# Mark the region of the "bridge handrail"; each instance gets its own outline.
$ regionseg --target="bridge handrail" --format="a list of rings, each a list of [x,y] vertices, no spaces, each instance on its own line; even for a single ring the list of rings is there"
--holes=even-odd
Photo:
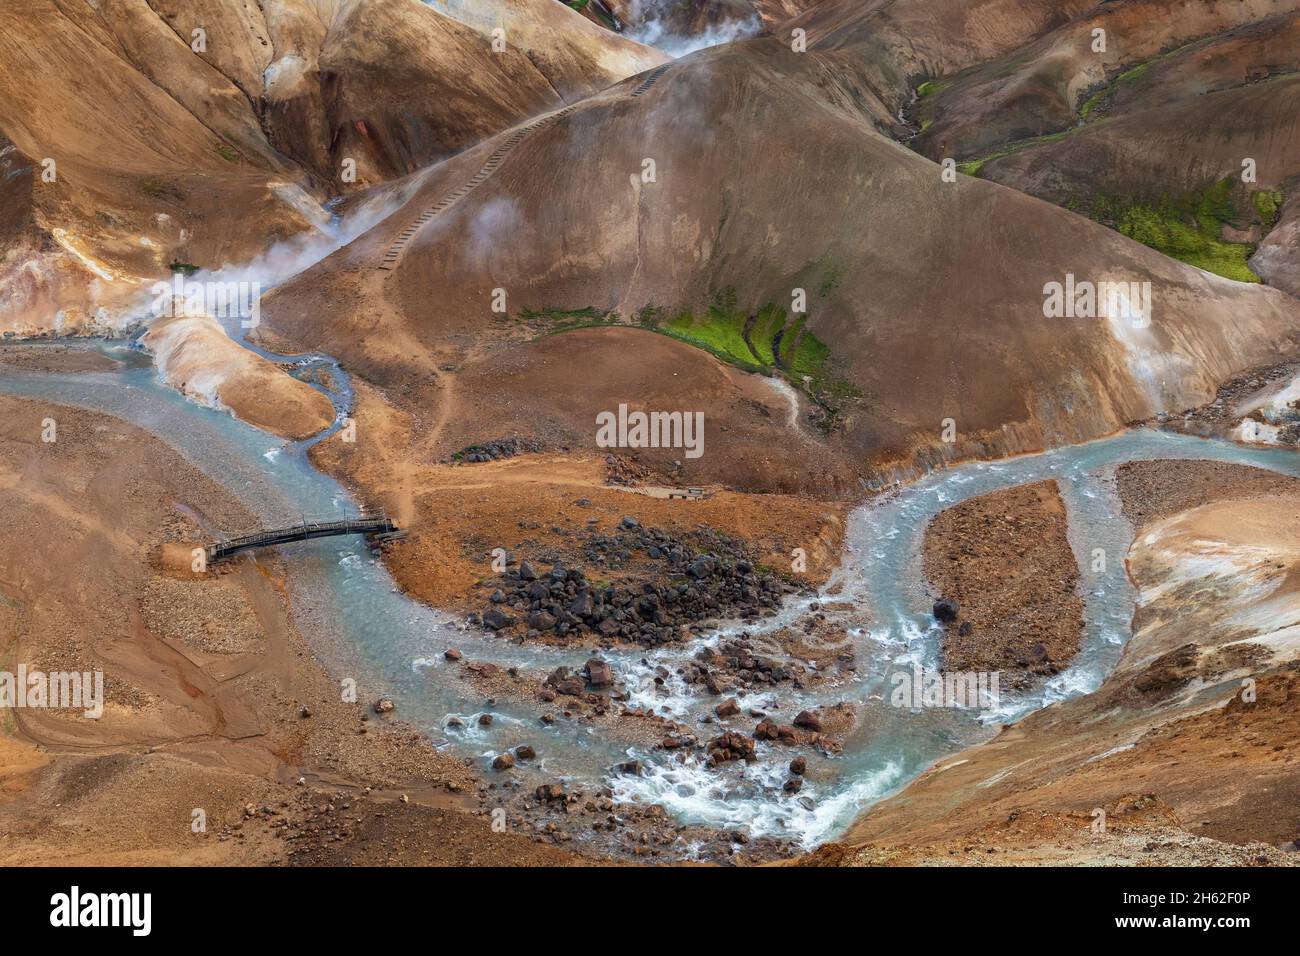
[[[247,547],[260,542],[270,542],[302,535],[336,533],[340,534],[386,532],[398,530],[396,524],[385,513],[364,515],[331,521],[306,519],[296,524],[230,536],[223,535],[210,545],[208,550],[215,553]]]

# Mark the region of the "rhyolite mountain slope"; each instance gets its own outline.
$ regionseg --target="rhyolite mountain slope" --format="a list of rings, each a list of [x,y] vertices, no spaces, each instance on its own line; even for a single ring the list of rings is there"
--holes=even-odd
[[[0,39],[0,150],[9,173],[3,183],[10,239],[0,269],[0,330],[31,331],[121,325],[144,288],[178,262],[206,269],[249,262],[283,239],[314,233],[330,220],[323,204],[335,196],[392,179],[447,157],[522,119],[575,100],[666,60],[659,52],[601,30],[553,0],[511,0],[513,42],[496,52],[491,34],[416,0],[147,0],[94,4],[71,0],[15,0],[7,4]]]
[[[1155,170],[1191,136],[1191,93],[1285,56],[1295,23],[1269,0],[1187,13],[1172,25],[1154,14],[1184,11],[1178,0],[1105,5],[1037,0],[969,0],[953,4],[824,1],[788,23],[808,33],[805,54],[777,35],[703,51],[656,72],[665,56],[612,34],[555,1],[282,0],[258,5],[137,0],[94,8],[62,0],[20,0],[4,38],[0,112],[6,199],[5,328],[74,330],[130,317],[147,285],[174,267],[256,263],[270,246],[328,228],[327,198],[351,189],[390,216],[277,292],[267,304],[268,338],[325,348],[385,385],[491,382],[501,362],[538,352],[540,335],[579,323],[614,325],[599,341],[607,386],[576,405],[545,394],[499,411],[501,425],[548,433],[582,448],[594,413],[625,401],[619,366],[639,360],[629,325],[670,336],[648,403],[675,403],[681,351],[701,346],[737,366],[778,372],[794,417],[719,433],[712,461],[687,464],[703,477],[725,477],[781,434],[823,456],[814,484],[847,493],[902,466],[1077,440],[1205,400],[1224,377],[1289,349],[1296,330],[1296,300],[1192,269],[1026,191],[1069,205],[1059,182],[1071,169],[1125,170],[1127,162],[1048,162],[1055,174],[1007,176],[1019,192],[963,175],[951,183],[934,161],[959,141],[990,149],[960,117],[978,113],[997,134],[1001,117],[1077,110],[1086,92],[1129,62],[1202,31],[1211,39],[1156,66],[1148,98],[1119,83],[1094,109],[1109,114],[1050,146],[1095,140],[1102,155],[1141,157],[1144,136]],[[1241,223],[1277,276],[1291,268],[1284,183],[1294,129],[1274,92],[1292,81],[1284,75],[1195,96],[1222,112],[1222,150],[1201,162],[1211,168],[1251,146],[1278,228]],[[1044,316],[1044,289],[1071,276],[1085,282],[1151,282],[1152,324]],[[1076,49],[1097,22],[1129,53],[1094,63]],[[946,77],[925,130],[910,143],[921,84]],[[576,371],[590,360],[578,337],[547,359]],[[982,164],[988,175],[1027,161],[1026,149]],[[57,161],[58,181],[41,182],[43,159]],[[763,468],[747,467],[742,480],[764,486]],[[357,182],[340,177],[346,159],[356,159]],[[200,28],[206,43],[198,54],[185,41]],[[959,439],[939,441],[949,418]]]
[[[429,171],[405,209],[277,291],[268,305],[268,327],[296,344],[322,347],[389,387],[468,376],[491,368],[505,348],[515,357],[542,348],[537,334],[593,321],[640,325],[696,341],[748,365],[775,367],[827,411],[824,444],[850,472],[880,479],[896,464],[1011,451],[1095,437],[1132,421],[1199,402],[1235,369],[1269,361],[1293,345],[1300,326],[1300,302],[1278,292],[1230,281],[1179,263],[1084,217],[1001,186],[962,175],[948,182],[938,165],[889,138],[894,122],[867,80],[837,57],[797,53],[772,37],[702,51],[673,65],[651,85],[631,80],[528,132],[488,178],[432,218],[419,218],[472,180],[504,136]],[[631,398],[649,407],[680,407],[673,356],[667,355],[654,392],[629,395],[616,381],[575,401],[530,392],[526,373],[514,387],[529,398],[484,419],[484,429],[511,422],[523,432],[556,425],[580,448],[591,445],[593,415]],[[1045,318],[1044,288],[1069,276],[1085,281],[1150,282],[1154,315],[1148,328],[1100,318]],[[726,434],[713,441],[714,454],[685,465],[687,478],[723,478],[754,449]],[[623,355],[606,353],[602,360],[643,368],[629,328]],[[946,418],[954,418],[960,438],[949,445],[939,437]],[[577,348],[565,360],[580,381],[586,359]],[[807,293],[807,316],[790,312],[798,289]],[[506,295],[506,313],[493,312],[494,289]]]
[[[1264,253],[1251,259],[1257,245],[1275,226],[1286,227],[1293,214],[1282,205],[1300,184],[1300,14],[1291,0],[1261,0],[1237,4],[1210,4],[1181,0],[1136,0],[1099,6],[1057,26],[1045,34],[968,68],[927,70],[925,77],[914,77],[914,100],[903,108],[911,123],[909,145],[936,161],[953,157],[965,171],[1072,208],[1181,260],[1242,281],[1266,280],[1294,292],[1297,262],[1291,243],[1268,242]],[[1096,31],[1104,31],[1105,49],[1097,49]]]
[[[770,35],[669,61],[554,0],[120,0],[9,0],[0,46],[0,331],[81,331],[130,319],[141,291],[173,268],[258,265],[269,250],[330,230],[332,202],[390,212],[269,296],[258,335],[286,351],[320,347],[356,375],[361,444],[386,444],[379,480],[333,445],[364,499],[395,495],[427,529],[439,522],[424,476],[452,471],[511,525],[543,538],[535,502],[607,493],[605,467],[648,484],[714,484],[746,492],[793,492],[786,505],[811,510],[959,457],[991,457],[1096,437],[1150,416],[1202,404],[1240,370],[1295,356],[1300,334],[1300,210],[1295,195],[1295,11],[1280,0],[1196,4],[1185,0],[837,0],[753,3]],[[1243,838],[1275,837],[1276,805],[1245,791],[1230,751],[1204,775],[1178,754],[1205,739],[1292,741],[1294,680],[1294,491],[1185,507],[1147,528],[1129,556],[1149,614],[1104,693],[1043,711],[990,745],[930,774],[854,828],[854,840],[953,840],[1009,820],[1032,789],[1039,810],[1125,799],[1151,766],[1166,765],[1177,811],[1210,820],[1225,838],[1240,807],[1259,825]],[[333,412],[321,395],[240,349],[210,320],[158,321],[146,340],[176,387],[216,398],[252,423],[296,437],[317,430]],[[704,456],[647,448],[630,465],[594,443],[596,415],[621,407],[705,414]],[[1150,284],[1150,320],[1044,314],[1051,285],[1069,281]],[[1258,246],[1248,264],[1277,288],[1215,275],[1177,244],[1155,241],[1149,209],[1172,236],[1178,224],[1229,246]],[[499,494],[506,468],[446,465],[468,446],[509,436],[536,447],[512,496]],[[1224,708],[1230,682],[1255,663],[1270,667],[1255,724]],[[1288,782],[1287,756],[1252,750],[1252,768]],[[1237,564],[1233,579],[1187,577],[1225,554]],[[706,29],[719,4],[687,6],[684,30]],[[1259,177],[1216,193],[1251,158]],[[1176,585],[1191,580],[1207,589],[1193,608]],[[432,548],[407,559],[419,572],[443,558]],[[764,497],[732,496],[769,521]],[[1111,42],[1100,57],[1087,44],[1099,27]],[[1259,586],[1275,601],[1263,611],[1248,600]],[[566,462],[586,485],[556,480]],[[808,51],[791,49],[793,30],[806,31]],[[1091,719],[1106,721],[1105,735],[1079,731]],[[944,175],[949,157],[967,174]]]

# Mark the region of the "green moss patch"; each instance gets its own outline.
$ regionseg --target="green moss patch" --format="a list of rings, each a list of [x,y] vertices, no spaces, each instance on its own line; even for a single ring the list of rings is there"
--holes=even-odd
[[[1080,117],[1086,120],[1100,107],[1112,101],[1117,94],[1123,87],[1134,85],[1148,73],[1154,61],[1147,61],[1122,73],[1096,93],[1089,97],[1080,108]]]
[[[1080,117],[1086,120],[1100,109],[1109,106],[1120,92],[1126,88],[1142,83],[1148,77],[1151,67],[1165,60],[1176,57],[1186,51],[1203,43],[1204,39],[1187,42],[1165,50],[1151,59],[1142,62],[1122,72],[1086,99],[1080,108]]]
[[[1255,244],[1231,242],[1222,238],[1223,227],[1254,218],[1241,209],[1234,197],[1235,181],[1229,177],[1200,192],[1184,196],[1163,196],[1153,201],[1099,196],[1093,198],[1087,210],[1091,218],[1173,258],[1236,281],[1257,283],[1261,280],[1246,264],[1255,250]],[[1256,193],[1251,199],[1263,220],[1263,211],[1255,199]],[[1264,208],[1271,208],[1266,198]]]
[[[951,82],[943,82],[930,80],[922,83],[915,90],[916,99],[913,108],[914,114],[922,129],[928,128],[934,120],[937,109],[937,96],[951,86]]]
[[[1252,203],[1259,216],[1262,225],[1269,229],[1276,224],[1284,199],[1283,192],[1274,190],[1257,190],[1250,195]]]
[[[839,427],[845,408],[862,397],[860,390],[832,370],[830,348],[807,329],[807,316],[790,317],[785,308],[769,303],[751,315],[736,307],[734,294],[729,290],[702,314],[680,313],[666,323],[662,331],[680,340],[704,349],[732,364],[747,370],[781,375],[815,402],[824,413],[819,425],[826,431]]]
[[[957,167],[958,171],[969,176],[977,176],[984,165],[995,160],[1042,144],[1056,141],[1064,138],[1074,132],[1074,127],[1052,133],[1013,142],[1009,144],[1001,150],[978,159],[959,163]]]
[[[669,315],[661,307],[649,306],[637,313],[637,326],[703,350],[724,362],[748,372],[781,375],[805,394],[823,411],[820,425],[826,432],[838,427],[847,406],[861,397],[861,392],[831,369],[831,350],[807,328],[805,315],[791,319],[784,308],[770,303],[752,313],[739,307],[735,289],[727,289],[715,296],[714,301],[703,311],[679,311]],[[627,325],[614,313],[602,313],[593,308],[570,310],[547,309],[524,311],[520,318],[549,325],[544,334],[556,334],[585,328]]]
[[[748,317],[736,309],[734,291],[724,294],[701,315],[685,312],[679,313],[666,321],[657,330],[680,340],[704,349],[721,359],[749,371],[764,371],[774,363],[769,359],[765,362],[760,351],[751,348],[745,336]]]

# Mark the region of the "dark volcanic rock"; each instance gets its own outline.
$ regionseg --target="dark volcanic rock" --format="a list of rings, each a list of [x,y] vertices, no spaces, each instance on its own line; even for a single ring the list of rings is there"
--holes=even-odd
[[[613,684],[613,673],[609,664],[601,658],[592,658],[586,662],[585,669],[588,682],[595,688],[607,687]]]
[[[489,628],[493,630],[501,630],[511,627],[517,621],[514,617],[495,607],[483,612],[482,619],[484,624]]]
[[[815,732],[821,732],[823,728],[821,720],[815,715],[808,711],[800,711],[793,720],[794,726],[809,730]]]
[[[708,748],[710,765],[716,765],[738,759],[751,762],[756,759],[755,741],[739,732],[728,732],[708,742]]]
[[[594,604],[591,591],[585,588],[578,592],[568,606],[568,612],[573,615],[580,618],[587,618],[591,616],[594,610]]]
[[[764,719],[757,726],[754,732],[754,738],[759,740],[772,741],[784,743],[792,743],[796,740],[797,735],[793,727],[778,724],[770,719]]]
[[[566,796],[563,785],[559,783],[552,783],[537,787],[535,791],[535,796],[539,801],[548,802],[563,800]]]
[[[569,668],[561,666],[549,675],[545,682],[546,687],[552,688],[556,694],[571,696],[580,696],[586,693],[586,683],[582,678],[570,672]]]
[[[490,601],[496,605],[482,612],[481,622],[491,630],[504,630],[516,622],[505,615],[504,607],[516,611],[527,623],[530,637],[595,635],[599,638],[654,646],[682,640],[693,623],[728,617],[750,619],[772,614],[780,605],[782,595],[794,588],[776,577],[758,570],[741,544],[707,529],[677,537],[659,529],[647,529],[634,520],[624,520],[613,534],[592,533],[586,540],[585,554],[591,563],[617,569],[638,551],[660,567],[644,579],[597,585],[590,582],[584,569],[556,563],[543,577],[527,559],[498,577]],[[761,683],[774,683],[789,678],[786,668],[760,662]]]
[[[936,619],[945,624],[953,623],[957,620],[959,612],[959,607],[956,601],[945,598],[935,602],[933,606],[933,613]]]
[[[510,437],[468,446],[452,455],[451,461],[474,463],[479,463],[510,458],[522,453],[539,451],[542,447],[539,443],[514,437]]]

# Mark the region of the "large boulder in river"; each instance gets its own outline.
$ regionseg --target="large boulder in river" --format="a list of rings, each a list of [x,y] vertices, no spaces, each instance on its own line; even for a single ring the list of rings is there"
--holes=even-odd
[[[753,740],[738,732],[729,731],[710,741],[707,745],[707,750],[709,754],[709,763],[714,766],[734,760],[743,760],[747,762],[753,762],[757,757],[755,744]]]
[[[594,687],[606,687],[613,684],[613,673],[609,663],[599,657],[594,657],[586,662],[585,669],[588,682]]]
[[[528,626],[541,632],[546,632],[552,629],[555,625],[556,621],[553,615],[545,611],[533,611],[528,616]]]
[[[753,735],[754,739],[784,743],[793,743],[797,737],[793,727],[786,725],[780,725],[769,718],[764,718],[756,727]]]
[[[553,689],[558,694],[572,696],[580,696],[585,693],[586,688],[583,680],[579,677],[570,673],[568,667],[560,666],[545,680],[545,685]]]
[[[823,727],[821,720],[812,712],[805,710],[799,712],[794,719],[794,726],[816,732],[822,731]]]

